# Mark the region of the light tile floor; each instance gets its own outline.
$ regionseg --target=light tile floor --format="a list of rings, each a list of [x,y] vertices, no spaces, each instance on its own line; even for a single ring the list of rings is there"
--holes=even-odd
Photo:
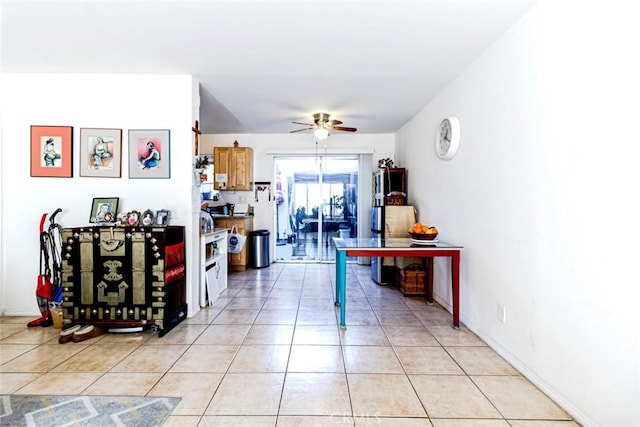
[[[338,328],[337,311],[333,303],[334,266],[330,264],[274,264],[268,268],[230,274],[228,290],[210,307],[205,308],[161,338],[151,332],[105,335],[80,343],[57,344],[59,330],[51,328],[25,328],[30,318],[6,317],[0,319],[0,393],[5,394],[69,394],[175,396],[183,399],[165,425],[172,426],[378,426],[489,427],[563,427],[578,426],[564,410],[546,396],[463,325],[460,330],[451,329],[452,316],[439,306],[427,306],[422,298],[405,298],[394,288],[377,286],[370,278],[368,266],[348,265],[347,330]]]

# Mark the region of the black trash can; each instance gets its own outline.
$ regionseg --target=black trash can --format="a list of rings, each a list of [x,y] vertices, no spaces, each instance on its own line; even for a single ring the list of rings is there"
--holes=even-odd
[[[257,230],[250,232],[248,237],[249,241],[249,266],[253,268],[262,268],[270,265],[270,258],[269,254],[270,250],[269,236],[270,234],[269,230],[263,229],[261,230]]]

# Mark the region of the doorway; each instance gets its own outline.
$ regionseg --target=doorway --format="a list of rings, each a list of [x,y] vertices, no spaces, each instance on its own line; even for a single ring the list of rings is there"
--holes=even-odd
[[[276,245],[275,262],[329,262],[335,260],[335,250],[332,237],[358,237],[358,177],[359,161],[357,155],[338,155],[310,156],[300,155],[298,156],[276,156],[274,160],[276,191],[276,205],[274,218]]]

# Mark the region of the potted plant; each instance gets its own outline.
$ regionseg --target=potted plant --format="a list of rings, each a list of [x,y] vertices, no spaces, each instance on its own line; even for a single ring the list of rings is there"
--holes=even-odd
[[[208,156],[204,155],[206,156],[200,156],[196,157],[195,164],[194,166],[196,170],[201,171],[205,169],[210,165]]]
[[[205,155],[206,156],[200,156],[196,157],[194,164],[194,169],[196,174],[199,178],[199,182],[207,182],[207,176],[204,172],[210,164],[209,157]]]
[[[389,158],[378,159],[378,168],[382,168],[380,169],[387,168],[393,168],[393,160]]]

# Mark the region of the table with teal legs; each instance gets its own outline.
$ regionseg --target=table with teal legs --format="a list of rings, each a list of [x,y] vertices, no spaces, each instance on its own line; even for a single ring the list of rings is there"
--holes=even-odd
[[[459,298],[460,254],[463,247],[438,241],[427,243],[422,242],[418,244],[410,238],[373,239],[346,239],[333,237],[333,241],[336,249],[336,287],[335,304],[340,306],[340,328],[346,328],[346,263],[347,257],[422,257],[427,258],[427,270],[425,287],[427,303],[433,303],[433,257],[446,257],[451,259],[452,298],[453,314],[453,328],[459,328]]]

